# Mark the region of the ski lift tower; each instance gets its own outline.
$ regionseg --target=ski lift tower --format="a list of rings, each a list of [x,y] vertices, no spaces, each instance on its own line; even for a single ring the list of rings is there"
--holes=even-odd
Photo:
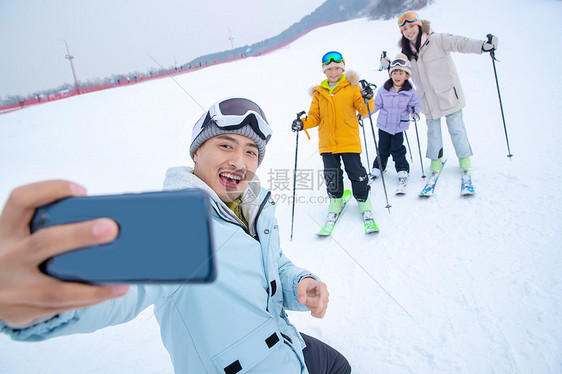
[[[70,63],[74,79],[75,83],[76,90],[76,94],[80,94],[79,87],[76,76],[75,71],[73,64],[73,63],[72,59],[75,57],[70,54],[68,45],[66,40],[62,40],[64,41],[66,46],[67,54],[64,59],[68,59]]]
[[[233,58],[235,59],[236,57],[234,53],[233,42],[234,38],[232,37],[230,28],[228,28],[229,32],[229,36],[228,40],[229,39],[231,43],[231,47]]]

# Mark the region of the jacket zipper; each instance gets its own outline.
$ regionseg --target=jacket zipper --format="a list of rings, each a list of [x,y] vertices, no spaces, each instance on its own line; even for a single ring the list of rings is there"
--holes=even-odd
[[[263,209],[267,203],[271,194],[271,191],[268,191],[264,199],[264,200],[260,206],[256,215],[256,217],[254,223],[254,228],[257,236],[257,226],[258,218],[260,215]],[[259,241],[258,238],[255,239]]]
[[[256,237],[252,236],[249,230],[245,225],[240,223],[236,221],[229,220],[228,218],[223,217],[224,220],[228,222],[238,226],[242,228],[245,232],[256,240],[259,241],[259,237],[257,234],[257,224],[258,218],[268,201],[272,191],[268,191],[266,195],[264,200],[260,206],[256,215],[256,218],[254,222],[254,228],[256,233]]]
[[[421,52],[422,48],[428,45],[429,45],[430,41],[429,36],[430,35],[433,33],[429,34],[427,39],[425,43],[424,44],[420,46],[419,51],[418,50],[415,54],[415,60],[417,61],[418,58]]]

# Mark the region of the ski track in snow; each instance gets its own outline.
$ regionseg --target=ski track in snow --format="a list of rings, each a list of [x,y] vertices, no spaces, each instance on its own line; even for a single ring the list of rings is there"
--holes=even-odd
[[[562,258],[561,247],[562,200],[559,196],[562,132],[558,115],[562,92],[557,74],[535,62],[547,58],[559,62],[562,52],[551,47],[562,32],[559,19],[562,14],[562,2],[550,0],[526,1],[438,0],[418,13],[432,21],[432,29],[483,39],[488,32],[501,37],[496,62],[512,155],[509,159],[490,56],[453,54],[468,102],[463,114],[474,155],[472,159],[475,196],[459,196],[461,181],[457,160],[443,123],[444,150],[448,161],[436,186],[435,195],[425,200],[417,196],[424,187],[414,125],[408,131],[413,158],[406,196],[394,195],[397,179],[391,159],[384,175],[391,209],[389,213],[380,179],[372,185],[371,197],[379,233],[365,235],[357,203],[352,198],[329,239],[316,237],[327,212],[324,185],[296,192],[305,200],[296,205],[293,241],[289,241],[290,234],[292,185],[273,188],[284,251],[295,264],[310,269],[328,284],[331,296],[327,315],[319,321],[306,313],[288,312],[296,327],[333,345],[347,357],[357,373],[562,373]],[[192,126],[206,107],[221,97],[246,96],[259,102],[275,130],[258,175],[266,189],[272,186],[271,171],[293,175],[295,136],[288,127],[298,111],[307,110],[310,103],[309,88],[323,79],[317,60],[327,50],[340,50],[346,56],[347,68],[382,87],[388,73],[376,71],[381,50],[394,57],[399,34],[394,21],[371,21],[361,19],[319,28],[277,52],[174,77],[177,82],[197,99],[197,104],[170,78],[65,99],[0,115],[0,195],[4,200],[14,186],[46,178],[67,178],[84,184],[92,194],[160,190],[166,167],[191,163],[186,149]],[[0,335],[0,373],[172,373],[171,363],[160,339],[151,307],[129,323],[85,335],[76,335],[33,344],[14,342]],[[317,148],[317,130],[310,130],[311,141],[303,133],[299,140],[298,169],[316,172],[323,167]],[[370,123],[365,121],[370,163],[375,159]],[[417,123],[423,156],[426,144],[425,119]],[[425,175],[429,175],[429,162],[424,158]]]

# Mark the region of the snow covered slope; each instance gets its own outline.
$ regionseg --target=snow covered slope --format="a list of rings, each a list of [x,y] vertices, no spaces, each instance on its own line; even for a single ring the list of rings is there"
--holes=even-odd
[[[84,184],[91,194],[159,190],[167,167],[192,163],[188,155],[190,129],[206,107],[222,96],[247,96],[262,105],[275,131],[258,174],[263,184],[277,196],[284,252],[297,264],[311,269],[327,283],[332,297],[326,318],[318,320],[305,313],[290,313],[291,320],[304,332],[319,337],[343,352],[358,373],[562,373],[562,234],[561,161],[562,133],[559,111],[562,92],[558,70],[562,54],[556,41],[561,34],[562,2],[551,0],[509,0],[488,1],[438,0],[419,14],[432,21],[433,30],[483,39],[489,32],[500,36],[497,66],[513,159],[508,157],[490,55],[454,55],[469,105],[463,112],[473,149],[473,180],[478,195],[468,199],[459,197],[460,181],[456,158],[448,136],[444,135],[447,162],[433,198],[422,201],[416,196],[423,186],[414,127],[408,131],[414,161],[407,195],[398,198],[392,194],[397,179],[391,162],[386,175],[391,207],[389,214],[380,181],[373,186],[372,198],[380,234],[365,237],[356,203],[352,201],[329,239],[315,237],[327,210],[324,187],[318,185],[318,171],[322,169],[315,129],[310,140],[299,137],[299,169],[313,181],[299,189],[293,241],[289,241],[295,138],[289,127],[297,112],[309,109],[309,89],[323,79],[319,57],[329,49],[343,52],[348,68],[381,87],[388,74],[377,70],[382,49],[392,57],[399,52],[396,44],[400,35],[394,20],[376,22],[360,19],[319,29],[276,53],[166,79],[75,97],[22,110],[0,116],[0,201],[4,201],[12,187],[46,178],[67,178]],[[76,335],[39,343],[16,343],[0,335],[0,373],[172,373],[169,357],[163,346],[150,308],[132,322],[86,335]],[[369,160],[375,160],[370,127],[366,121]],[[425,122],[419,123],[421,147],[425,153]]]

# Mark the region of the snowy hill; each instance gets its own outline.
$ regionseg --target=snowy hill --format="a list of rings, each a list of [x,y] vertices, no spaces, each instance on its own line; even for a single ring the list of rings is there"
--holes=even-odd
[[[420,11],[421,17],[431,20],[433,30],[484,39],[489,32],[500,36],[497,66],[513,159],[508,157],[490,56],[454,55],[468,103],[463,113],[474,152],[472,177],[478,194],[470,199],[459,198],[460,178],[455,154],[446,131],[444,137],[447,162],[434,197],[421,201],[416,195],[423,186],[414,127],[408,131],[413,157],[408,194],[397,198],[393,193],[396,177],[391,161],[386,176],[391,208],[388,213],[381,183],[375,183],[371,192],[380,234],[365,237],[356,203],[352,201],[330,239],[319,239],[314,236],[327,211],[324,187],[317,186],[317,172],[322,169],[315,129],[310,140],[300,136],[298,169],[312,173],[313,187],[299,189],[300,203],[296,206],[294,239],[290,241],[292,178],[296,137],[289,129],[296,112],[309,109],[309,89],[323,79],[319,61],[324,52],[337,49],[344,54],[348,68],[381,87],[388,73],[378,71],[380,51],[386,50],[391,57],[399,52],[396,44],[400,35],[394,21],[355,20],[318,29],[277,52],[166,79],[84,95],[0,115],[0,201],[4,201],[12,187],[40,179],[63,178],[79,181],[93,194],[160,190],[167,166],[190,164],[188,145],[192,125],[212,102],[226,96],[246,96],[260,103],[275,131],[258,174],[263,184],[277,196],[283,250],[296,264],[311,269],[328,284],[331,298],[326,318],[319,320],[301,312],[289,315],[300,330],[323,339],[346,355],[357,373],[562,373],[562,254],[561,247],[562,199],[559,194],[562,138],[559,110],[562,93],[557,67],[562,54],[555,41],[561,34],[562,2],[551,0],[474,1],[442,0]],[[169,357],[163,346],[150,308],[132,322],[86,335],[78,335],[37,343],[18,343],[0,335],[0,373],[172,373]],[[422,154],[426,143],[424,120],[419,125]],[[374,159],[373,139],[366,127],[370,161]]]

